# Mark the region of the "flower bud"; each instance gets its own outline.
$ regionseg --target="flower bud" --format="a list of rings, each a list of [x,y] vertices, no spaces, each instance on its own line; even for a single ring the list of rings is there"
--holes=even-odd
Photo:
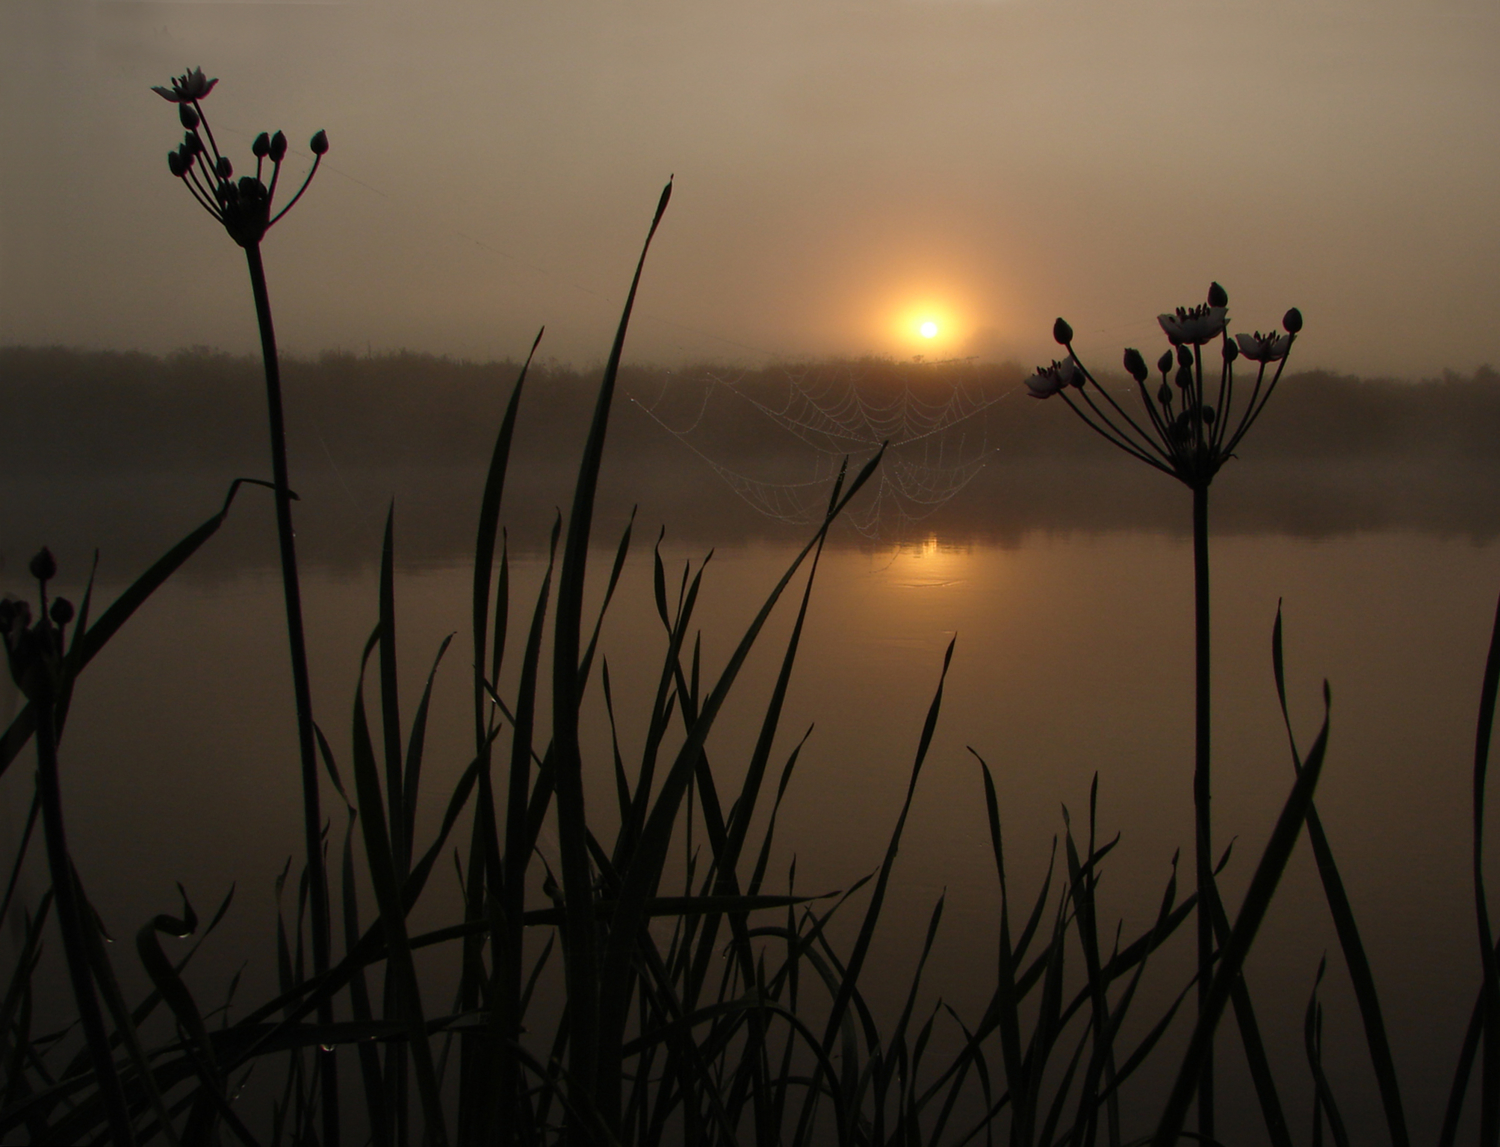
[[[66,598],[59,597],[53,601],[50,610],[50,615],[52,622],[60,627],[68,624],[76,614],[71,602]]]
[[[1176,355],[1179,366],[1184,368],[1191,367],[1194,362],[1193,354],[1191,348],[1184,344],[1179,344],[1176,348]]]
[[[56,561],[48,548],[44,547],[32,559],[29,565],[29,570],[32,576],[38,580],[44,582],[54,577],[57,571]]]
[[[1127,348],[1124,353],[1123,362],[1124,367],[1137,383],[1142,383],[1147,377],[1149,372],[1141,353],[1136,348]]]
[[[320,157],[328,152],[329,148],[329,142],[325,131],[321,129],[311,137],[309,147],[313,154]]]
[[[286,154],[287,148],[287,139],[279,129],[270,139],[269,150],[269,156],[273,162],[280,163]]]
[[[190,131],[185,134],[181,147],[186,156],[194,156],[203,150],[202,140],[195,131]]]
[[[218,160],[216,166],[216,172],[220,180],[227,181],[232,178],[233,170],[232,165],[227,156],[221,156]]]
[[[1071,327],[1063,318],[1059,317],[1054,323],[1053,336],[1056,342],[1065,346],[1069,345],[1073,338],[1073,331]]]
[[[1283,319],[1284,329],[1291,334],[1299,333],[1303,325],[1303,319],[1300,310],[1294,307],[1288,310]]]
[[[1164,380],[1157,394],[1157,398],[1159,403],[1164,406],[1168,405],[1171,401],[1172,397],[1172,392],[1170,387]]]
[[[1226,307],[1228,303],[1228,295],[1224,288],[1216,281],[1211,283],[1207,296],[1207,300],[1210,307]]]
[[[1174,359],[1173,353],[1167,350],[1159,359],[1157,363],[1157,369],[1165,376],[1172,366]]]
[[[238,183],[239,196],[242,202],[251,202],[265,197],[265,187],[259,180],[251,176],[243,176]]]
[[[180,178],[184,177],[186,173],[187,167],[181,155],[176,149],[168,153],[167,159],[170,171],[173,176]]]
[[[1222,350],[1223,357],[1226,362],[1234,362],[1238,357],[1240,352],[1236,342],[1225,337]]]
[[[178,104],[180,122],[185,129],[192,130],[199,126],[200,118],[198,112],[189,104],[185,103]]]
[[[1206,425],[1212,426],[1215,420],[1216,415],[1213,407],[1208,405],[1204,405],[1201,412],[1203,420]]]
[[[1187,389],[1191,387],[1194,381],[1192,371],[1190,367],[1184,365],[1179,367],[1175,381],[1180,388]]]
[[[269,154],[270,148],[270,138],[267,132],[261,132],[255,139],[252,145],[252,152],[257,159],[264,159]]]

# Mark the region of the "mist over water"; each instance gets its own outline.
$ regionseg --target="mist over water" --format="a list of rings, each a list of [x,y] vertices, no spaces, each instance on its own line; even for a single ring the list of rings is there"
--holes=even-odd
[[[1057,405],[1029,401],[1019,367],[964,362],[927,364],[868,359],[762,367],[626,368],[609,436],[600,500],[606,528],[621,528],[634,506],[644,527],[707,547],[751,539],[779,541],[800,536],[797,525],[760,512],[733,484],[776,492],[808,488],[803,505],[820,507],[843,455],[857,464],[890,438],[888,469],[924,466],[936,495],[924,503],[891,495],[877,518],[833,533],[834,544],[876,547],[927,542],[1016,544],[1035,532],[1148,530],[1183,536],[1189,530],[1188,495],[1161,476],[1126,464]],[[156,357],[0,348],[0,494],[0,577],[43,544],[84,561],[98,548],[107,569],[137,569],[217,509],[234,478],[265,475],[265,419],[258,363],[203,351]],[[1366,381],[1318,372],[1287,377],[1266,417],[1213,487],[1211,525],[1215,534],[1277,534],[1320,539],[1393,528],[1484,541],[1500,533],[1500,387],[1492,371],[1416,384]],[[469,554],[483,473],[518,367],[510,363],[470,364],[419,355],[325,357],[285,364],[293,487],[298,491],[299,553],[314,563],[354,569],[376,561],[386,508],[393,498],[404,530],[399,562],[442,565]],[[597,382],[597,373],[546,364],[534,369],[518,426],[505,515],[512,545],[533,553],[543,546],[557,508],[567,506]],[[230,529],[182,572],[191,579],[275,562],[265,530]],[[902,440],[865,416],[897,402],[942,404],[968,395],[967,417],[939,421],[940,433]],[[846,389],[866,396],[838,433],[772,418],[795,396],[842,400]],[[259,513],[257,491],[246,490],[235,517]]]

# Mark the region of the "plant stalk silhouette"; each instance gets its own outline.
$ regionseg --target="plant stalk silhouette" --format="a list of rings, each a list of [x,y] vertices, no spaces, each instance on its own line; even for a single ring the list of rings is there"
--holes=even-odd
[[[87,929],[94,926],[74,873],[66,841],[58,763],[58,709],[66,707],[71,670],[77,670],[77,654],[66,651],[65,632],[76,613],[68,599],[59,597],[48,603],[47,583],[56,575],[57,565],[50,551],[44,548],[32,560],[28,569],[37,582],[40,612],[32,625],[29,606],[22,601],[0,600],[0,627],[13,680],[34,708],[38,770],[36,784],[43,822],[48,868],[69,977],[88,1053],[98,1083],[112,1142],[118,1147],[131,1147],[135,1142],[125,1093],[115,1064],[89,965]]]
[[[1228,293],[1216,282],[1209,287],[1206,303],[1160,315],[1158,321],[1172,347],[1157,360],[1162,382],[1153,397],[1146,385],[1151,373],[1142,354],[1132,347],[1124,352],[1123,365],[1136,384],[1148,421],[1145,426],[1132,417],[1085,367],[1073,349],[1073,329],[1062,317],[1055,320],[1053,338],[1068,351],[1066,358],[1039,370],[1026,381],[1033,397],[1044,399],[1058,393],[1073,412],[1098,434],[1129,455],[1184,483],[1192,492],[1195,625],[1195,765],[1193,781],[1198,908],[1199,1012],[1206,1006],[1212,985],[1217,897],[1214,888],[1211,824],[1211,663],[1208,494],[1210,482],[1263,411],[1279,381],[1292,346],[1302,327],[1302,316],[1295,307],[1285,313],[1282,333],[1228,335]],[[1199,1134],[1208,1141],[1214,1138],[1214,1072],[1211,1046],[1206,1050],[1198,1082]],[[1235,415],[1234,363],[1241,357],[1258,365],[1254,385]],[[1220,373],[1214,402],[1210,404],[1203,369],[1204,347],[1220,341]]]
[[[256,173],[235,179],[232,162],[219,149],[200,103],[219,82],[195,68],[152,90],[177,106],[185,137],[168,156],[169,170],[245,252],[255,306],[264,365],[278,537],[296,713],[303,793],[305,842],[311,912],[314,974],[321,977],[329,971],[330,925],[326,874],[322,856],[322,826],[314,725],[291,505],[296,496],[290,488],[277,344],[260,247],[266,232],[292,208],[306,191],[329,147],[326,133],[320,129],[308,143],[315,160],[297,192],[277,213],[270,213],[288,145],[283,132],[259,133],[252,145]],[[336,1069],[333,1051],[319,1051],[325,1142],[339,1142]],[[320,1022],[332,1023],[331,1001],[320,1006]],[[270,182],[261,180],[269,160]]]

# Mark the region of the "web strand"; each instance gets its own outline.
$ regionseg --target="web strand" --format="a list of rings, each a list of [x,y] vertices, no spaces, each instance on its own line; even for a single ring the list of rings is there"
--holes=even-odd
[[[1010,375],[967,363],[898,364],[867,360],[777,366],[758,371],[701,370],[673,376],[653,401],[634,400],[661,427],[676,438],[745,502],[767,517],[790,524],[807,526],[822,521],[831,487],[844,457],[856,468],[887,443],[886,456],[873,491],[851,507],[846,520],[862,537],[885,541],[904,537],[913,525],[956,497],[983,469],[990,453],[984,411],[1022,389]],[[749,472],[761,466],[771,472],[758,477]]]

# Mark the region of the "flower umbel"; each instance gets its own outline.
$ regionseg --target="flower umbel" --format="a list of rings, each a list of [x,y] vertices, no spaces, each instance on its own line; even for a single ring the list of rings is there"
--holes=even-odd
[[[232,162],[219,149],[200,102],[212,91],[218,79],[206,78],[201,68],[194,68],[170,81],[170,87],[157,86],[151,89],[178,107],[185,138],[166,158],[172,175],[182,180],[199,205],[224,226],[229,235],[243,248],[259,244],[267,231],[301,198],[329,147],[326,133],[320,129],[308,144],[315,159],[300,188],[286,205],[273,215],[272,206],[288,141],[280,130],[271,136],[261,132],[252,148],[256,173],[235,179]]]
[[[1054,337],[1068,347],[1068,359],[1040,369],[1026,381],[1032,397],[1045,398],[1061,393],[1068,404],[1090,427],[1127,453],[1193,487],[1206,487],[1262,412],[1276,385],[1302,325],[1302,314],[1293,307],[1282,321],[1286,333],[1228,335],[1228,295],[1219,284],[1213,283],[1206,302],[1159,315],[1158,322],[1172,346],[1156,363],[1160,385],[1148,386],[1150,372],[1139,349],[1126,349],[1123,362],[1145,407],[1145,422],[1131,416],[1082,364],[1071,346],[1072,328],[1060,318],[1054,326]],[[1247,400],[1237,402],[1233,363],[1240,358],[1257,365],[1257,374]],[[1205,345],[1222,339],[1217,386],[1204,378]],[[1268,381],[1267,367],[1277,364]]]

